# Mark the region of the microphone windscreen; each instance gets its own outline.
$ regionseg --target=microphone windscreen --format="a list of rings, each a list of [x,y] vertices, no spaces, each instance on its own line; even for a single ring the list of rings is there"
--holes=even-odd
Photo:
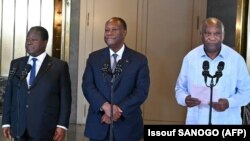
[[[222,61],[220,61],[217,67],[218,70],[221,71],[225,68],[224,67],[225,63]]]
[[[30,64],[26,64],[25,69],[24,71],[28,73],[31,71],[32,66]]]
[[[202,66],[204,70],[208,70],[209,68],[209,63],[206,59],[203,63],[203,66]]]

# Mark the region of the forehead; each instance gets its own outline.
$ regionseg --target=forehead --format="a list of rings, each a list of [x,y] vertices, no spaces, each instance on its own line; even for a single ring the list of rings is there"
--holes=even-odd
[[[204,31],[217,32],[222,32],[222,30],[219,26],[213,25],[208,25],[210,26],[205,26]]]
[[[121,24],[120,21],[114,20],[111,20],[107,21],[105,25],[106,27],[113,26],[119,26],[120,28]]]
[[[32,30],[28,32],[27,37],[41,37],[41,33],[39,31],[35,30]]]

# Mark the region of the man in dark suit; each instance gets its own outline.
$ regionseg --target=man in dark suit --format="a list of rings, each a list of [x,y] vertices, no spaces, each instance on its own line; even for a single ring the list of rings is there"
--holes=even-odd
[[[118,17],[113,17],[106,22],[105,27],[104,39],[108,47],[101,49],[90,54],[87,63],[83,77],[82,89],[85,97],[90,104],[85,129],[85,136],[89,137],[91,141],[106,141],[110,140],[119,141],[138,141],[143,138],[143,124],[142,113],[140,107],[147,98],[150,84],[149,71],[147,58],[143,55],[127,47],[124,42],[125,37],[127,33],[127,26],[124,20]],[[116,59],[119,63],[114,63]],[[112,54],[116,54],[114,58]]]
[[[2,121],[3,133],[6,138],[13,138],[17,141],[53,141],[51,140],[62,141],[65,137],[65,132],[68,128],[71,109],[71,84],[68,65],[67,63],[61,60],[51,57],[45,52],[48,39],[48,33],[46,29],[40,26],[35,26],[30,29],[26,37],[26,44],[25,42],[26,51],[30,55],[16,59],[11,62],[9,76],[4,99],[4,105]],[[31,83],[29,80],[34,71],[35,78]],[[29,66],[32,65],[31,73]],[[32,58],[36,58],[34,62]]]

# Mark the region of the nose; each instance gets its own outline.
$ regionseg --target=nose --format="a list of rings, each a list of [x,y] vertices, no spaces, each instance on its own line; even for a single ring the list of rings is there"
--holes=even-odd
[[[216,33],[212,33],[210,36],[210,37],[215,38],[219,37],[218,36]]]
[[[212,40],[216,40],[218,38],[213,34],[207,37],[209,38],[207,39]]]

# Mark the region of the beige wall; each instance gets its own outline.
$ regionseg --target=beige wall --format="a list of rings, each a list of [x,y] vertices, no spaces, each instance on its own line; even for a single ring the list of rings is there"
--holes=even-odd
[[[138,12],[138,8],[143,0],[108,0],[102,1],[104,0],[82,0],[81,3],[80,22],[79,51],[79,62],[78,77],[81,78],[83,74],[84,68],[86,64],[85,64],[89,54],[93,51],[97,50],[106,46],[103,39],[104,31],[104,25],[106,21],[110,18],[114,16],[120,16],[124,18],[129,26],[128,29],[128,35],[125,42],[134,49],[136,49],[137,40],[136,36],[137,32]],[[86,118],[87,114],[88,104],[83,96],[81,86],[82,80],[78,78],[78,89],[77,108],[78,106],[77,115],[77,123],[85,123]]]
[[[90,52],[105,46],[102,38],[103,34],[104,23],[110,16],[122,16],[128,23],[128,34],[126,42],[130,47],[139,51],[146,55],[149,59],[150,70],[151,74],[151,85],[149,97],[142,107],[144,112],[144,119],[146,123],[163,124],[170,124],[183,123],[185,114],[185,109],[177,105],[174,98],[174,84],[181,64],[181,60],[185,53],[193,47],[200,43],[198,31],[199,23],[206,14],[206,5],[205,7],[206,0],[189,0],[187,1],[179,0],[93,0],[65,0],[63,9],[64,21],[63,26],[67,26],[63,31],[64,36],[62,56],[69,61],[72,83],[72,94],[73,98],[72,109],[72,118],[71,122],[84,123],[86,117],[88,104],[84,98],[81,89],[81,79],[87,57]],[[10,61],[15,58],[25,55],[24,43],[27,30],[34,25],[41,25],[46,27],[49,31],[52,38],[53,8],[53,1],[49,0],[2,0],[0,3],[0,28],[0,75],[7,76]],[[46,51],[51,52],[52,39]],[[250,67],[249,54],[249,50],[247,53],[247,62]],[[70,22],[72,25],[69,31]],[[71,31],[71,37],[68,36]]]
[[[126,42],[130,47],[146,55],[149,60],[151,80],[150,94],[146,102],[142,107],[144,112],[144,119],[146,123],[163,124],[170,124],[183,123],[185,114],[185,109],[176,104],[174,96],[174,89],[175,82],[181,63],[182,58],[186,52],[200,43],[198,28],[201,20],[206,14],[206,0],[189,0],[187,1],[179,0],[93,0],[66,0],[63,4],[63,17],[65,29],[63,30],[64,38],[62,42],[64,49],[62,52],[63,59],[69,61],[72,84],[72,95],[73,97],[71,122],[84,123],[86,117],[88,104],[84,98],[81,89],[81,79],[87,57],[89,53],[105,46],[103,39],[103,34],[104,22],[112,16],[122,16],[128,23],[128,34]],[[24,45],[26,32],[32,25],[40,25],[44,26],[49,30],[50,38],[53,36],[53,1],[49,0],[24,0],[20,1],[10,0],[2,0],[0,3],[0,28],[0,75],[7,76],[10,61],[15,58],[25,55],[25,50]],[[51,38],[47,50],[51,54],[52,39]],[[247,62],[249,67],[249,53],[247,50]]]
[[[149,96],[142,108],[145,123],[162,124],[180,124],[184,123],[185,113],[185,108],[178,106],[175,100],[175,90],[174,92],[175,82],[179,71],[183,56],[196,45],[200,43],[200,41],[198,29],[200,21],[204,19],[206,14],[206,1],[194,0],[182,1],[184,0],[104,0],[81,0],[80,23],[79,46],[78,82],[77,97],[77,123],[85,123],[88,105],[87,101],[84,99],[81,88],[81,79],[86,63],[85,65],[89,53],[95,50],[102,48],[106,46],[103,40],[104,26],[106,20],[113,16],[119,16],[125,19],[128,25],[128,33],[125,41],[128,46],[144,54],[148,57],[150,70],[151,83]]]

